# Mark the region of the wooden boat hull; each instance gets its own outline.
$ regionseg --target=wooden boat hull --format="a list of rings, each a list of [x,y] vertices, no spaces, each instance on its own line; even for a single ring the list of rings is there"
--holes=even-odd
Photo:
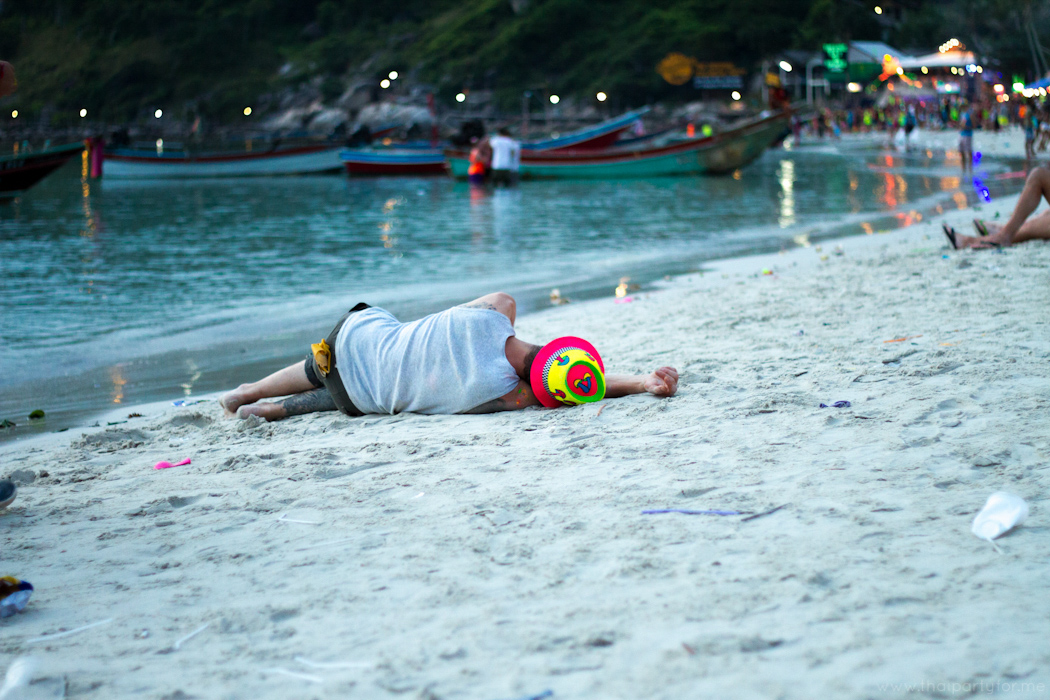
[[[349,175],[353,176],[412,175],[443,175],[447,172],[444,160],[444,148],[410,149],[362,149],[346,149],[340,152],[340,157]]]
[[[522,143],[522,151],[537,151],[554,152],[570,150],[596,150],[611,147],[619,138],[622,133],[648,112],[650,108],[644,108],[626,113],[618,117],[554,138],[544,140]]]
[[[447,172],[444,147],[402,148],[351,148],[341,151],[340,157],[350,176],[370,176],[441,175]],[[521,152],[559,152],[567,149],[580,150],[601,150],[615,143],[623,132],[649,110],[643,109],[627,113],[616,118],[555,138],[523,143]]]
[[[328,145],[320,145],[257,153],[217,154],[204,154],[197,156],[188,156],[182,153],[168,155],[128,150],[115,150],[106,154],[103,172],[105,178],[119,179],[140,178],[208,178],[297,175],[338,172],[341,167],[339,156],[341,148]]]
[[[37,183],[83,150],[83,145],[78,143],[25,154],[7,156],[0,158],[0,198],[9,198],[17,196]]]
[[[520,175],[524,179],[605,179],[654,177],[696,174],[718,174],[731,172],[748,164],[784,135],[788,120],[785,114],[777,114],[707,138],[687,140],[656,148],[632,149],[609,149],[597,152],[522,153]],[[467,153],[451,149],[446,152],[451,174],[458,179],[466,179],[469,162]]]

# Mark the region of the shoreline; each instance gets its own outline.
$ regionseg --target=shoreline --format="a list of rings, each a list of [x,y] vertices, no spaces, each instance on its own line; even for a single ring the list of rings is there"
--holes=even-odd
[[[159,352],[166,341],[152,337],[144,343],[129,339],[116,347],[144,346],[143,354],[83,367],[30,383],[6,386],[1,417],[11,417],[19,426],[0,434],[0,444],[25,440],[44,431],[79,429],[100,420],[105,411],[97,396],[99,386],[103,387],[115,402],[130,392],[132,403],[121,403],[130,412],[137,412],[137,403],[158,401],[167,389],[172,398],[184,397],[186,387],[202,386],[209,394],[216,385],[235,385],[269,372],[299,356],[298,348],[305,347],[316,331],[316,327],[291,329],[273,319],[260,319],[246,315],[244,309],[219,313],[228,317],[222,343],[214,337],[210,322],[180,338],[188,346]],[[706,258],[694,253],[678,260],[627,263],[623,256],[603,262],[599,267],[618,270],[612,277],[602,270],[592,271],[591,277],[569,284],[512,285],[510,291],[519,297],[521,311],[545,311],[550,287],[557,286],[567,298],[600,299],[612,289],[618,276],[625,275],[649,288],[668,274],[681,275],[686,269],[701,269],[724,257]],[[776,230],[782,236],[776,244],[781,247],[833,237],[854,230],[847,238],[906,224],[916,219],[935,214],[935,209],[961,205],[948,192],[901,205],[895,211],[846,213],[829,222],[816,221],[796,224]],[[286,303],[287,309],[309,308],[311,314],[328,305],[334,318],[341,303],[322,299],[305,304],[303,300]],[[23,416],[38,407],[47,411],[48,421],[38,424],[28,423]],[[9,399],[34,393],[47,395],[50,400],[31,405]],[[972,199],[975,194],[965,187],[954,194]],[[406,302],[401,292],[401,300],[392,307],[400,315]],[[437,309],[413,309],[405,318]],[[190,380],[183,367],[193,367],[195,378]],[[820,148],[820,143],[807,143],[806,148]],[[117,348],[101,348],[108,353]],[[752,247],[765,247],[756,241]],[[262,331],[262,336],[248,336]]]
[[[1050,247],[1034,242],[1000,251],[950,251],[939,228],[942,219],[967,230],[972,207],[883,234],[849,237],[806,248],[716,262],[702,274],[684,275],[618,304],[611,298],[558,307],[519,318],[518,334],[536,341],[571,333],[593,339],[612,372],[638,372],[669,363],[682,372],[679,395],[666,401],[640,395],[575,409],[443,417],[307,415],[271,424],[223,419],[214,401],[182,409],[164,406],[129,424],[0,445],[4,468],[34,473],[0,517],[7,571],[37,586],[26,613],[4,620],[3,664],[30,652],[42,661],[35,677],[66,681],[70,694],[141,695],[494,698],[554,691],[554,697],[679,697],[733,691],[734,697],[884,696],[906,685],[1029,683],[1034,698],[1050,684],[1043,620],[1050,608],[1044,563],[1050,544],[1045,512],[1050,444],[1043,427],[1049,314],[1043,301]],[[970,522],[989,494],[1002,488],[1022,495],[1033,508],[1027,524],[998,541],[1002,555],[969,533]],[[743,516],[641,515],[651,508],[731,509]],[[981,215],[1009,216],[1014,196],[983,205]],[[104,621],[109,623],[41,644],[28,640]],[[186,458],[192,465],[154,472],[153,462]],[[850,409],[816,407],[849,399]]]

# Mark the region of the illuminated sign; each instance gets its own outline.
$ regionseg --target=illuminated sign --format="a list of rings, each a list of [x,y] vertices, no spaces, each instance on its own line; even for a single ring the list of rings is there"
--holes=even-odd
[[[848,69],[849,65],[847,56],[849,48],[847,43],[829,43],[823,44],[824,62],[824,67],[828,73],[845,73]]]
[[[746,71],[730,62],[701,62],[694,58],[678,53],[670,53],[658,64],[656,71],[671,85],[682,85],[692,80],[694,87],[700,89],[739,89],[743,87],[743,77]]]

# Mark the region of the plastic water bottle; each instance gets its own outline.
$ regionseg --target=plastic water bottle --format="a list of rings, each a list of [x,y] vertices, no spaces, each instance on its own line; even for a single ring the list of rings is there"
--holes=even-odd
[[[984,506],[974,519],[971,530],[976,536],[990,542],[1026,520],[1029,513],[1029,508],[1026,502],[1019,496],[1006,492],[996,492],[991,495]]]

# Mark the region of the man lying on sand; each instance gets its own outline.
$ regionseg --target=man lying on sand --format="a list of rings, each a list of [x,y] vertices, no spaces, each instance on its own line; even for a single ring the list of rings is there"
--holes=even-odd
[[[1003,226],[978,219],[974,219],[974,226],[983,237],[973,237],[960,235],[951,227],[944,224],[944,232],[954,248],[995,248],[1038,239],[1050,240],[1050,210],[1030,220],[1027,219],[1037,208],[1044,197],[1050,202],[1050,170],[1041,166],[1034,169],[1029,173],[1024,188],[1009,220]]]
[[[506,293],[495,293],[410,323],[401,323],[387,311],[360,303],[343,316],[326,339],[312,346],[312,355],[259,381],[240,386],[219,399],[225,411],[244,419],[253,414],[269,421],[312,412],[338,410],[350,416],[412,412],[428,414],[490,413],[541,405],[552,408],[647,392],[665,398],[677,392],[678,372],[672,367],[661,367],[649,375],[625,376],[605,375],[601,356],[587,341],[573,337],[559,338],[541,347],[517,339],[513,328],[517,310],[514,299]],[[257,403],[260,399],[287,396],[282,401]]]

